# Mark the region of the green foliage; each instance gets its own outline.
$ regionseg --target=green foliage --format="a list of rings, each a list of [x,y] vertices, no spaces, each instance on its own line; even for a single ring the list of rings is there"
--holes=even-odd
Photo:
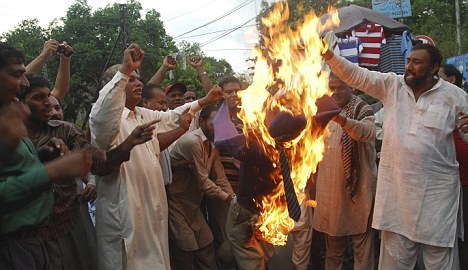
[[[39,26],[38,25],[38,19],[33,19],[31,20],[24,20],[18,24],[17,28],[8,32],[1,36],[1,39],[9,42],[15,45],[18,49],[22,50],[26,57],[26,61],[29,62],[33,60],[41,51],[45,40],[47,35],[46,30]]]
[[[115,3],[93,12],[87,0],[77,0],[68,9],[65,16],[54,20],[47,29],[41,28],[36,19],[23,21],[12,30],[2,35],[1,39],[13,44],[25,53],[28,63],[40,54],[46,39],[53,38],[60,42],[65,41],[73,47],[74,51],[71,63],[71,75],[70,90],[63,104],[66,119],[73,122],[80,121],[79,115],[83,116],[90,107],[100,87],[100,78],[106,67],[106,62],[111,55],[112,49],[118,37],[121,21],[120,4]],[[143,78],[148,79],[154,74],[161,65],[165,56],[179,51],[172,38],[166,32],[160,17],[160,13],[153,9],[149,10],[144,14],[141,3],[135,0],[127,0],[125,22],[126,27],[124,32],[125,40],[121,37],[107,67],[121,62],[124,47],[132,42],[138,43],[145,50],[145,59],[139,71]],[[195,89],[200,96],[203,92],[195,70],[187,64],[187,68],[182,70],[181,63],[174,73],[174,81],[165,80],[163,87],[177,80],[186,83],[191,89]],[[208,57],[205,61],[205,67],[210,77],[216,82],[224,75],[231,75],[235,73],[229,63],[223,59],[219,60]],[[56,76],[59,64],[59,57],[53,55],[41,72],[53,83]],[[188,55],[197,55],[204,56],[198,44],[181,43],[178,47]]]
[[[188,62],[191,56],[198,56],[203,57],[203,66],[208,76],[214,83],[218,83],[224,76],[235,75],[231,65],[224,59],[216,59],[212,57],[206,57],[198,43],[191,44],[185,41],[178,43],[179,50],[177,51],[185,54],[187,62],[185,68],[184,67],[182,58],[178,59],[178,64],[176,69],[172,73],[175,78],[171,81],[167,75],[163,82],[163,86],[166,86],[175,82],[181,82],[187,85],[188,89],[194,91],[199,98],[204,95],[204,91],[195,69],[190,66]]]
[[[444,58],[451,57],[457,55],[456,46],[456,30],[455,7],[455,0],[411,0],[413,17],[404,18],[402,22],[410,27],[413,34],[418,35],[426,35],[430,37],[435,41],[436,45],[441,51]],[[468,0],[460,0],[461,31],[462,47],[462,53],[468,52]]]

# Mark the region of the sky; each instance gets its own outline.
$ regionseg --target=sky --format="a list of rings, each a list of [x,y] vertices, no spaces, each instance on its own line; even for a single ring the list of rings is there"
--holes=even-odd
[[[200,35],[212,32],[234,28],[241,25],[256,16],[260,9],[260,0],[167,0],[139,0],[143,7],[144,12],[149,9],[156,9],[160,14],[167,33],[175,38],[176,43],[185,40],[191,43],[197,42],[202,44],[223,33],[219,32],[205,35]],[[0,34],[11,30],[23,20],[37,18],[41,26],[46,27],[53,19],[63,17],[69,6],[73,4],[74,0],[63,0],[59,1],[53,0],[18,0],[12,1],[0,0]],[[252,56],[252,49],[257,41],[257,35],[253,20],[243,27],[224,37],[202,47],[206,55],[226,59],[232,66],[235,72],[245,72],[252,63],[245,60]],[[88,4],[95,10],[113,3],[126,3],[122,0],[88,0]],[[182,34],[217,18],[243,3],[247,4],[229,15],[224,16],[215,22],[183,36],[177,37]]]

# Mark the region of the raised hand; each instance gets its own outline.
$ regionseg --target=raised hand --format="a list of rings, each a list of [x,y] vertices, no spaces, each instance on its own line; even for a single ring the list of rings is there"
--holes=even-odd
[[[198,100],[200,106],[203,107],[209,104],[213,104],[224,98],[223,93],[223,91],[221,87],[215,84],[207,94],[206,96]]]
[[[208,98],[209,103],[213,104],[224,98],[223,91],[221,87],[217,85],[214,85],[211,89],[206,96],[206,98]]]
[[[120,72],[129,76],[132,72],[136,70],[141,66],[145,53],[138,44],[132,43],[124,52],[124,57],[123,61],[121,69],[120,67]]]
[[[197,56],[191,56],[189,60],[189,64],[196,69],[199,67],[202,67],[203,63],[203,59],[201,57]]]
[[[53,39],[49,39],[51,40],[46,41],[43,48],[41,53],[39,55],[47,59],[50,59],[55,52],[57,51],[59,44],[59,42]]]
[[[68,43],[64,41],[63,43],[58,46],[63,46],[63,50],[62,51],[58,50],[57,51],[58,56],[62,59],[64,59],[66,60],[70,58],[73,53],[73,48],[67,44]]]
[[[163,67],[167,70],[174,70],[177,66],[177,62],[175,58],[171,55],[169,55],[165,57],[163,61]]]

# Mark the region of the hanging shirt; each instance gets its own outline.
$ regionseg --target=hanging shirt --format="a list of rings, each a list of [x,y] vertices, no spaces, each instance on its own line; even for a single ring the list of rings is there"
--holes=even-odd
[[[111,81],[100,91],[98,99],[91,110],[90,117],[91,143],[96,147],[103,150],[108,150],[122,143],[137,126],[156,120],[160,120],[155,126],[155,131],[153,139],[132,149],[130,160],[122,164],[120,171],[98,178],[97,183],[98,197],[96,201],[96,229],[99,269],[170,269],[168,235],[168,209],[163,177],[159,161],[160,149],[156,134],[170,131],[176,128],[179,117],[187,108],[191,108],[191,113],[195,113],[201,109],[197,101],[189,103],[167,112],[152,111],[145,108],[137,107],[132,111],[125,107],[125,87],[130,77],[118,71]],[[126,261],[126,265],[121,264]]]
[[[410,54],[412,51],[413,46],[412,42],[411,35],[408,30],[405,30],[402,35],[401,48],[401,52],[404,56],[405,66],[407,62],[407,59],[409,58]]]
[[[374,23],[370,23],[364,24],[352,31],[352,36],[359,38],[362,40],[363,49],[361,54],[359,56],[359,65],[366,66],[375,67],[379,65],[380,53],[381,48],[381,44],[386,42],[384,33],[383,28],[381,25]]]
[[[361,53],[363,51],[363,47],[362,42],[359,38],[352,37],[349,37],[345,38],[339,38],[337,39],[337,43],[339,48],[340,56],[344,57],[345,58],[351,62],[355,64],[358,64],[358,57]]]
[[[402,35],[394,35],[388,39],[386,43],[382,45],[380,59],[379,67],[379,71],[384,72],[393,72],[397,74],[405,74],[405,55],[401,52],[402,40]]]
[[[383,142],[379,167],[372,228],[398,233],[415,242],[441,247],[453,247],[456,239],[457,218],[460,196],[460,182],[453,135],[456,126],[455,120],[459,112],[468,113],[468,96],[462,89],[440,79],[430,90],[425,92],[416,100],[413,91],[405,82],[403,76],[392,73],[371,72],[364,68],[356,67],[340,57],[334,56],[327,62],[336,75],[351,87],[361,90],[382,101],[385,111]]]

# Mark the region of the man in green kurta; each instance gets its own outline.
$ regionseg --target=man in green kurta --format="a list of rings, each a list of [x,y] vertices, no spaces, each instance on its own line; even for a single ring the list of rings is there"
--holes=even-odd
[[[40,162],[38,154],[31,142],[24,136],[18,144],[10,147],[7,157],[3,159],[3,167],[0,173],[0,269],[47,269],[47,262],[46,255],[42,241],[37,238],[37,230],[47,224],[54,200],[50,183],[57,183],[78,176],[86,176],[91,165],[90,155],[83,152],[74,153],[44,165]],[[0,42],[0,109],[7,108],[16,102],[16,93],[23,87],[27,87],[29,84],[25,76],[24,55],[14,47],[6,43]],[[60,154],[61,148],[55,140],[53,145],[41,150]],[[2,156],[6,153],[2,152]]]

